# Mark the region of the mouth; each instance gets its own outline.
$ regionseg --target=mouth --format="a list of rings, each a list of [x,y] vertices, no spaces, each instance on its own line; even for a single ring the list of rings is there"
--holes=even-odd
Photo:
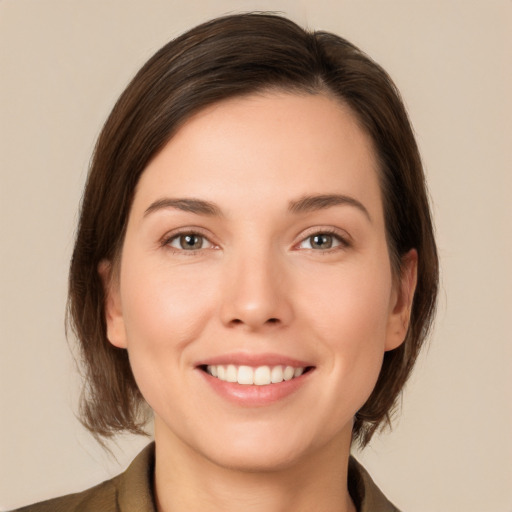
[[[265,353],[265,354],[231,353],[212,357],[197,362],[195,368],[214,392],[223,399],[238,407],[251,408],[265,407],[286,400],[301,390],[309,388],[310,376],[316,368],[309,361],[296,359],[282,354]]]
[[[221,381],[231,383],[237,383],[241,385],[254,386],[269,386],[273,384],[279,384],[286,381],[290,381],[298,378],[312,370],[313,366],[264,365],[255,367],[244,365],[238,365],[230,364],[224,365],[220,364],[218,365],[202,365],[198,367],[211,376]]]

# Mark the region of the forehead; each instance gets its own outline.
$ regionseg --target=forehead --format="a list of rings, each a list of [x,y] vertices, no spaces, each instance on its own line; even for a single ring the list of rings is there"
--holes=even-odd
[[[233,202],[236,195],[240,204],[250,204],[249,198],[257,197],[262,201],[268,199],[274,202],[281,197],[284,202],[302,195],[333,193],[354,195],[363,202],[369,202],[369,209],[381,209],[376,160],[371,139],[361,128],[355,116],[347,106],[329,96],[322,94],[297,94],[272,92],[235,98],[211,105],[189,119],[146,168],[137,187],[134,207],[153,201],[160,195],[207,198],[217,202]]]

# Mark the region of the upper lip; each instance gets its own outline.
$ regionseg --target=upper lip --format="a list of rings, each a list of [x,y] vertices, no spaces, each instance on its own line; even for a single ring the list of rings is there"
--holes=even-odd
[[[197,367],[221,365],[250,366],[252,367],[267,366],[276,366],[280,365],[285,366],[291,366],[297,368],[304,368],[314,366],[309,362],[280,354],[270,353],[260,354],[238,353],[230,353],[211,357],[200,361],[196,365]]]

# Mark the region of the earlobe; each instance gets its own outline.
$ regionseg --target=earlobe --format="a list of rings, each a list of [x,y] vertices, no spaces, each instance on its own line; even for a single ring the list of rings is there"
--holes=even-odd
[[[119,348],[126,348],[126,334],[119,290],[119,280],[113,274],[113,267],[111,262],[107,260],[102,260],[98,266],[98,272],[102,280],[104,291],[104,309],[107,331],[107,337],[111,344]]]
[[[394,304],[393,303],[388,326],[388,330],[385,350],[387,351],[395,349],[403,343],[408,331],[417,279],[418,255],[416,249],[412,249],[402,257],[402,267],[401,274],[397,279]]]

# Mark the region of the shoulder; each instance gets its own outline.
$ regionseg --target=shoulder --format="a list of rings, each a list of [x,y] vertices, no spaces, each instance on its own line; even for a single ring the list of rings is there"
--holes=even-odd
[[[52,499],[24,507],[12,512],[127,512],[131,511],[144,512],[155,512],[152,491],[152,483],[154,464],[154,444],[152,443],[145,448],[133,461],[125,472],[96,486],[81,492]]]
[[[361,464],[354,458],[350,456],[349,465],[349,474],[348,483],[350,495],[356,504],[358,512],[401,512],[385,496],[372,479],[369,474]]]
[[[84,512],[88,511],[107,512],[117,512],[116,497],[117,480],[120,478],[116,477],[84,491],[48,500],[21,508],[14,512]]]

